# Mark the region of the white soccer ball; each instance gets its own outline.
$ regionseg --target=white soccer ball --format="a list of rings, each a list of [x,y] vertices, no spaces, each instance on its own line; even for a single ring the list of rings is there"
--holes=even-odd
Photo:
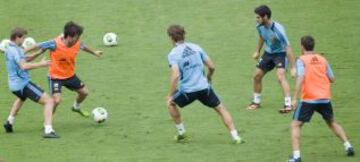
[[[10,45],[9,44],[11,41],[7,39],[3,39],[0,44],[0,50],[3,52],[5,52],[6,48]]]
[[[95,122],[101,123],[106,121],[108,117],[108,114],[105,108],[101,107],[97,107],[93,109],[92,112],[92,118],[93,118]]]
[[[22,46],[24,49],[29,48],[35,45],[36,45],[36,41],[31,37],[27,37],[27,39],[26,37],[22,45]]]
[[[106,33],[103,37],[103,42],[105,46],[114,46],[118,44],[117,39],[117,35],[114,33]]]

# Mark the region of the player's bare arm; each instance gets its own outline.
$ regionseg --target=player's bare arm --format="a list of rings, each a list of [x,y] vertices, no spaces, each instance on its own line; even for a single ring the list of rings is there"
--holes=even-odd
[[[264,40],[260,35],[259,38],[257,46],[255,51],[253,55],[253,57],[256,61],[260,56],[260,52],[262,48],[264,43]]]

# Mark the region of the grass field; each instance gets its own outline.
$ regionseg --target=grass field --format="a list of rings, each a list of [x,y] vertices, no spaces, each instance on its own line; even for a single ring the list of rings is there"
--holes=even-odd
[[[61,33],[64,23],[72,19],[84,26],[86,30],[81,40],[92,48],[104,50],[104,59],[97,59],[83,52],[77,58],[77,73],[90,89],[90,96],[82,106],[89,111],[94,107],[102,106],[108,109],[110,119],[104,124],[97,124],[89,119],[85,119],[69,111],[75,94],[65,89],[63,93],[63,101],[58,109],[54,121],[54,127],[61,138],[57,140],[45,140],[41,138],[42,119],[42,108],[38,105],[27,101],[16,120],[14,134],[7,134],[0,130],[0,159],[9,162],[73,162],[165,161],[218,162],[222,161],[251,162],[277,162],[285,161],[291,153],[289,126],[291,115],[281,115],[277,113],[283,101],[280,88],[272,71],[264,80],[263,109],[256,111],[249,111],[245,109],[250,100],[252,89],[251,78],[255,64],[251,57],[255,49],[258,36],[255,27],[254,7],[264,3],[269,5],[273,11],[273,19],[284,25],[296,56],[300,55],[299,38],[306,34],[312,34],[317,42],[317,50],[325,53],[337,77],[337,82],[333,86],[333,103],[336,118],[347,132],[356,150],[360,154],[360,127],[359,92],[360,46],[359,13],[360,3],[356,0],[295,0],[291,1],[281,0],[267,1],[233,0],[214,1],[206,0],[106,0],[102,1],[82,0],[77,1],[67,0],[58,1],[50,0],[20,1],[0,0],[0,39],[7,37],[14,26],[23,26],[29,30],[29,35],[39,41],[49,40]],[[178,23],[185,26],[188,40],[200,44],[212,58],[217,67],[213,82],[215,89],[231,113],[239,130],[247,143],[240,145],[230,145],[230,136],[215,113],[196,102],[182,111],[184,123],[188,131],[193,137],[191,143],[179,144],[174,142],[173,137],[176,133],[165,104],[165,97],[168,92],[169,71],[166,57],[172,46],[165,32],[168,25]],[[359,154],[350,159],[345,156],[342,144],[327,128],[319,115],[315,115],[311,123],[305,126],[302,133],[302,161],[313,162],[360,162]],[[15,97],[8,91],[4,57],[0,57],[0,109],[0,122],[5,121],[12,103]],[[120,43],[118,47],[108,48],[102,45],[102,35],[110,31],[118,34]],[[33,81],[41,86],[48,92],[46,70],[40,69],[31,72]],[[289,78],[293,88],[294,80]]]

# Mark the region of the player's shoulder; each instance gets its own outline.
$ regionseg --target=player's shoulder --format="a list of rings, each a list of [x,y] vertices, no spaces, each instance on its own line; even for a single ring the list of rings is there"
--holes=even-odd
[[[277,21],[273,21],[273,27],[280,30],[284,30],[284,26],[278,22]]]

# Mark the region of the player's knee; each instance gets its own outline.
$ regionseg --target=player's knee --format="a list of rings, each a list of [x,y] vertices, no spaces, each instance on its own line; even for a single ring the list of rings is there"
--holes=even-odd
[[[293,123],[292,121],[290,125],[291,127],[292,128],[298,128],[302,126],[302,122],[297,121],[293,121]]]
[[[89,94],[89,92],[86,88],[84,89],[81,91],[80,91],[79,95],[83,96],[84,97],[88,96]]]
[[[256,74],[253,76],[253,80],[259,82],[262,80],[262,75],[260,74]]]
[[[57,98],[53,98],[53,102],[55,105],[59,105],[61,101],[61,98],[59,97],[55,97]]]

